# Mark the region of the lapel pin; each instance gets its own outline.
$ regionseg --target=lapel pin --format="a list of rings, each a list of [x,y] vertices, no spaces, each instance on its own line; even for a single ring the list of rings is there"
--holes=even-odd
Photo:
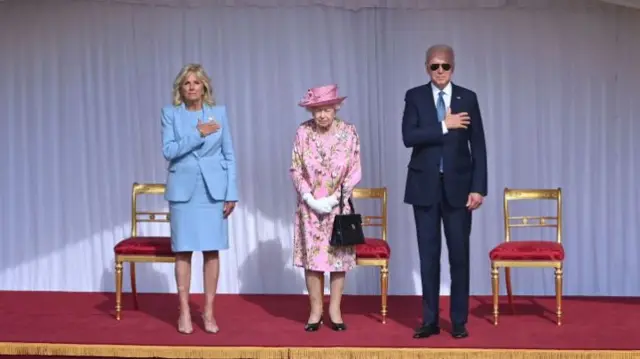
[[[462,98],[460,96],[456,96],[456,100],[457,98],[458,100]]]

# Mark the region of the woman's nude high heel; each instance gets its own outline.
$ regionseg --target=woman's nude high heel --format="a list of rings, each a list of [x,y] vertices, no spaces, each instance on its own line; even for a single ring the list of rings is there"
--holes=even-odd
[[[211,315],[208,319],[207,315],[203,314],[202,317],[204,323],[204,327],[206,332],[214,334],[219,332],[219,328],[214,320]]]

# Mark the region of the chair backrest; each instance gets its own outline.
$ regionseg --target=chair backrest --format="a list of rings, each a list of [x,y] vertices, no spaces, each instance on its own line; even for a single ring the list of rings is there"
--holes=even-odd
[[[379,227],[381,231],[381,239],[385,241],[387,240],[387,191],[386,187],[382,187],[378,188],[355,188],[352,193],[352,199],[372,199],[380,201],[381,209],[380,215],[362,215],[363,223],[363,227]]]
[[[163,212],[138,211],[138,198],[142,195],[164,195],[166,185],[157,183],[133,183],[131,205],[131,236],[133,237],[137,236],[137,228],[139,223],[150,222],[169,222],[169,211]]]
[[[511,240],[511,228],[540,227],[550,227],[555,228],[557,242],[562,244],[562,195],[561,188],[551,189],[520,189],[504,188],[504,217],[505,241],[508,242]],[[524,200],[550,200],[556,202],[556,208],[555,215],[543,216],[511,216],[509,210],[509,204],[513,201],[521,201]]]

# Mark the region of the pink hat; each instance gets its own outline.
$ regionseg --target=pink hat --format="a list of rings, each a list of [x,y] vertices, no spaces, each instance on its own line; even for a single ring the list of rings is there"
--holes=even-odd
[[[314,107],[327,106],[342,103],[347,96],[342,97],[338,97],[337,92],[337,85],[333,84],[334,85],[327,85],[313,88],[309,89],[303,99],[299,102],[299,106],[306,107]]]

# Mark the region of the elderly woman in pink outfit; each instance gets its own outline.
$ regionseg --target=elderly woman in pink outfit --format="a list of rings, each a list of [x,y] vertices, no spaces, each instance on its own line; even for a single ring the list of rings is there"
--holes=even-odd
[[[354,188],[361,179],[360,145],[355,126],[336,117],[337,111],[346,97],[338,97],[337,85],[328,85],[310,89],[299,105],[309,110],[313,118],[302,123],[297,129],[292,154],[291,176],[298,195],[294,229],[294,265],[305,269],[305,278],[310,300],[310,314],[304,330],[309,331],[317,331],[322,323],[323,311],[323,294],[324,272],[330,272],[330,292],[329,316],[332,329],[338,331],[347,330],[341,315],[340,303],[344,287],[346,272],[355,266],[355,247],[333,247],[329,245],[334,217],[339,211],[340,190],[343,185],[345,214],[351,210],[348,201]]]

